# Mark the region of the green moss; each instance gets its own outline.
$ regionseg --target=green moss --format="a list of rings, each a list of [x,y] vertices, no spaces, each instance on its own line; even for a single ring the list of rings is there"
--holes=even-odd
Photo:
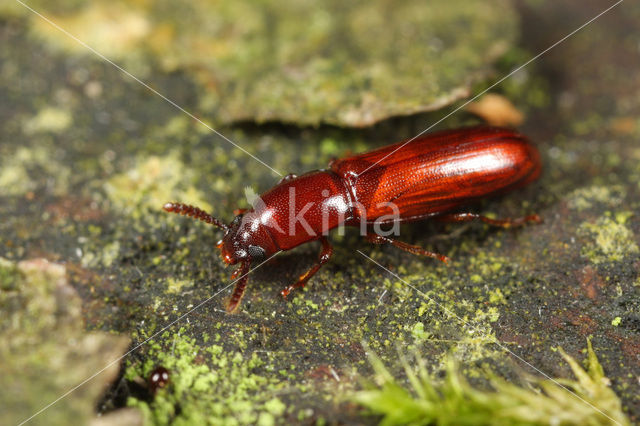
[[[592,223],[588,222],[581,224],[578,230],[579,235],[583,236],[586,240],[581,250],[581,255],[587,258],[596,265],[605,262],[614,262],[621,261],[627,256],[639,253],[640,251],[635,241],[633,232],[625,224],[627,220],[633,213],[627,211],[625,212],[617,212],[614,219],[607,216],[599,218],[596,222]]]
[[[557,379],[553,381],[540,378],[528,378],[532,387],[521,387],[498,378],[492,373],[488,372],[493,390],[482,390],[472,386],[462,375],[456,363],[450,358],[446,365],[446,376],[441,380],[433,380],[422,360],[418,358],[418,367],[412,367],[403,359],[404,368],[409,384],[408,388],[399,383],[376,356],[371,356],[371,362],[376,373],[377,383],[353,395],[352,399],[368,408],[371,413],[383,417],[381,425],[399,425],[403,424],[422,425],[436,424],[481,425],[536,425],[553,424],[576,425],[606,425],[614,423],[626,425],[630,422],[623,413],[620,401],[612,390],[592,347],[588,340],[587,355],[587,372],[560,348],[560,353],[573,372],[575,379]],[[559,381],[566,389],[560,388]]]
[[[418,322],[413,326],[412,330],[412,334],[416,340],[424,340],[428,339],[431,335],[429,332],[424,330],[424,325],[422,322]]]

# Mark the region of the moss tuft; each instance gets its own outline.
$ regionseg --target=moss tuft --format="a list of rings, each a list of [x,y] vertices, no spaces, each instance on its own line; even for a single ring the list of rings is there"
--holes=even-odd
[[[403,359],[404,368],[410,385],[410,390],[403,386],[396,380],[377,357],[372,356],[371,361],[377,376],[377,384],[354,394],[353,399],[366,407],[374,414],[383,416],[382,425],[410,424],[415,425],[445,424],[502,425],[531,425],[546,424],[585,425],[630,424],[623,413],[620,400],[612,390],[592,347],[588,340],[587,372],[576,361],[559,347],[559,351],[577,379],[548,379],[529,378],[531,387],[525,388],[510,383],[489,373],[493,390],[484,391],[472,386],[462,375],[457,364],[450,358],[446,365],[446,375],[442,381],[435,380],[429,375],[425,363],[420,359],[416,369]]]

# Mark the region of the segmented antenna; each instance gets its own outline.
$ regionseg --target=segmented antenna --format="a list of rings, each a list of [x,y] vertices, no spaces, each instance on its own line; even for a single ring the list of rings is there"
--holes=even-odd
[[[189,205],[180,203],[167,202],[163,207],[165,211],[188,216],[200,220],[218,227],[225,231],[225,232],[229,230],[228,226],[218,219],[214,217],[202,210],[194,206]]]

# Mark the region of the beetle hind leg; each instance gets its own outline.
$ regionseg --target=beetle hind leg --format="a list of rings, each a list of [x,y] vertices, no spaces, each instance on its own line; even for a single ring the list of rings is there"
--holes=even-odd
[[[293,284],[288,286],[281,291],[281,295],[286,298],[291,291],[296,288],[304,287],[306,283],[324,264],[328,262],[332,255],[333,249],[331,245],[326,237],[322,237],[320,240],[322,244],[322,249],[319,255],[318,262],[303,274],[299,278],[297,282]]]
[[[518,227],[530,222],[535,223],[541,223],[542,221],[539,215],[535,214],[523,217],[515,218],[493,219],[479,214],[471,213],[456,213],[452,214],[448,214],[440,216],[437,219],[441,221],[450,222],[469,222],[478,219],[485,223],[493,226],[497,226],[505,228]]]
[[[375,232],[371,234],[367,234],[365,237],[368,241],[377,244],[384,244],[388,243],[403,250],[416,255],[424,256],[434,258],[439,260],[445,263],[449,262],[450,258],[444,255],[437,253],[428,251],[419,246],[413,245],[400,241],[376,234]]]

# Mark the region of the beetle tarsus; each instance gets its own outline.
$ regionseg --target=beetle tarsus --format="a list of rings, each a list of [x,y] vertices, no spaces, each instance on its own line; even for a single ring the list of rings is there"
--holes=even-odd
[[[321,237],[320,241],[322,244],[322,248],[317,263],[303,274],[299,278],[297,282],[293,284],[288,286],[279,293],[283,296],[282,297],[286,298],[290,292],[296,288],[304,287],[306,283],[323,265],[329,261],[333,253],[333,249],[330,243],[326,237]]]
[[[523,217],[515,218],[494,219],[481,215],[473,213],[457,213],[453,214],[447,214],[438,217],[438,220],[448,222],[468,222],[477,219],[481,220],[483,222],[493,226],[497,226],[505,228],[518,227],[526,224],[527,223],[541,223],[542,221],[539,215],[535,214]]]
[[[421,247],[392,239],[387,237],[382,236],[378,234],[373,233],[366,235],[367,240],[375,244],[383,244],[388,243],[394,246],[411,253],[417,255],[429,257],[437,259],[445,263],[449,263],[450,258],[444,255],[426,250]]]

